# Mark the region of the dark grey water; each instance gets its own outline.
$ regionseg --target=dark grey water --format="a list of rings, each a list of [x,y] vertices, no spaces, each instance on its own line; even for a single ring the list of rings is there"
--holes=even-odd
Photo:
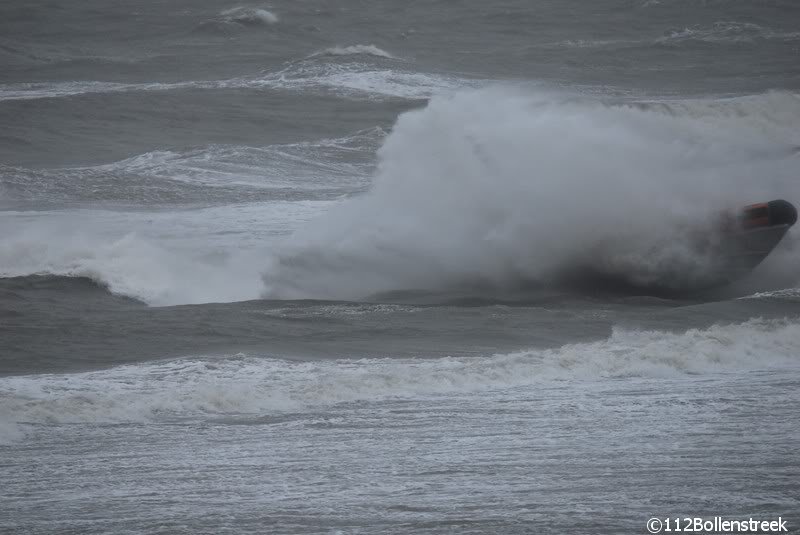
[[[798,529],[797,385],[800,380],[800,247],[793,229],[763,265],[734,285],[692,292],[714,276],[714,264],[687,238],[723,210],[777,198],[800,202],[800,7],[794,2],[705,1],[369,2],[278,1],[265,4],[136,1],[127,4],[7,1],[0,6],[0,422],[1,530],[17,533],[373,533],[377,532],[560,533],[645,532],[647,518],[677,516],[785,518]]]

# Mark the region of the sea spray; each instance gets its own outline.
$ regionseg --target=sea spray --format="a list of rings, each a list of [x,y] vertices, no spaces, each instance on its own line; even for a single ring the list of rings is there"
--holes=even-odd
[[[402,114],[379,152],[378,170],[371,191],[338,206],[293,236],[263,276],[271,297],[361,298],[377,292],[399,289],[436,289],[475,284],[509,287],[529,281],[555,282],[566,274],[571,278],[598,274],[642,286],[680,287],[699,285],[714,275],[715,265],[691,237],[712,223],[720,210],[777,197],[800,198],[794,175],[796,160],[783,116],[800,116],[800,102],[795,95],[781,93],[725,102],[639,103],[608,104],[569,94],[531,93],[500,87],[435,97],[425,108]]]

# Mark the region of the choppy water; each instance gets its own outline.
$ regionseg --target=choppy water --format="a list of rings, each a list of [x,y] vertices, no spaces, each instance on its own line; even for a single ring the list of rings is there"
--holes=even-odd
[[[706,257],[686,246],[686,233],[727,208],[777,198],[800,202],[800,8],[793,2],[706,1],[368,2],[277,1],[266,4],[137,1],[124,4],[9,1],[0,5],[0,220],[0,530],[15,533],[643,533],[650,516],[784,517],[798,530],[798,386],[800,382],[800,250],[794,230],[748,279],[703,293],[674,291],[714,275]]]

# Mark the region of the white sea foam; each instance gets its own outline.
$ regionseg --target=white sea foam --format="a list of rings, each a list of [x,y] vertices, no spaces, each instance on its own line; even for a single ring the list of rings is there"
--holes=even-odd
[[[791,127],[792,117],[800,117],[800,100],[793,94],[779,93],[732,101],[723,105],[698,102],[610,105],[569,95],[525,93],[501,87],[433,98],[427,108],[402,114],[380,151],[378,172],[369,194],[347,201],[295,235],[280,256],[282,261],[268,268],[264,275],[271,296],[357,298],[379,291],[413,288],[441,288],[453,284],[488,283],[502,286],[528,280],[547,280],[577,266],[585,266],[638,283],[679,287],[714,276],[714,267],[702,252],[691,248],[687,232],[714,217],[718,210],[779,197],[799,199],[794,149],[800,137]]]
[[[289,411],[306,411],[343,402],[368,402],[407,397],[419,398],[526,387],[554,381],[588,381],[625,377],[666,377],[797,366],[800,349],[800,324],[784,321],[751,320],[742,324],[718,326],[678,333],[616,329],[608,339],[592,343],[572,344],[548,350],[528,350],[485,357],[426,359],[375,359],[297,362],[241,356],[222,358],[188,358],[171,361],[125,366],[87,373],[0,378],[0,423],[7,442],[19,437],[22,425],[33,423],[95,423],[140,422],[176,417],[191,418],[224,415],[266,415]]]

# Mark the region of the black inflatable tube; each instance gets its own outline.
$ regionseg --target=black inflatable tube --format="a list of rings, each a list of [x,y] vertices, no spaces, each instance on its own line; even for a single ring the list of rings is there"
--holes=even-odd
[[[796,223],[798,215],[797,210],[790,202],[780,199],[767,202],[768,210],[769,225],[793,225]]]

